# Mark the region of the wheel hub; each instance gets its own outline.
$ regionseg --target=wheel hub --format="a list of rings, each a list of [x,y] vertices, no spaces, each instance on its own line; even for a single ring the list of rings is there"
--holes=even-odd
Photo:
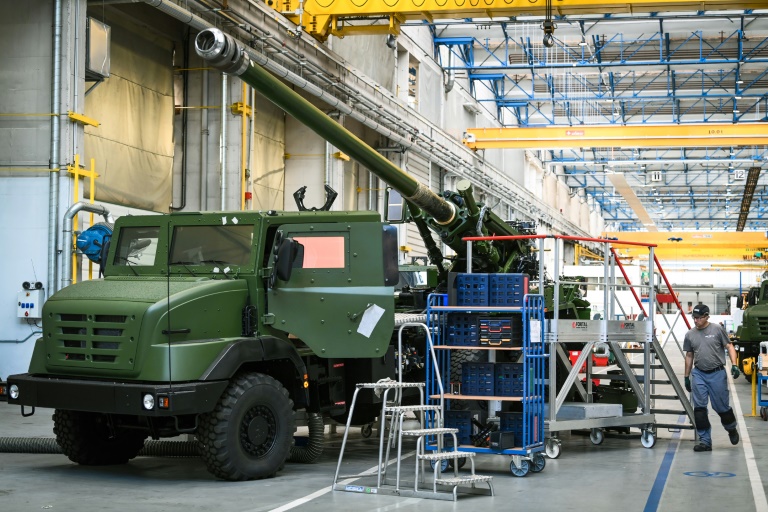
[[[263,406],[257,406],[250,409],[243,418],[240,428],[240,440],[245,451],[252,456],[261,457],[271,450],[276,438],[277,428],[275,417],[271,410],[267,407]]]
[[[255,445],[260,445],[265,442],[268,434],[268,423],[263,417],[254,417],[249,423],[247,429],[247,434],[249,442]]]

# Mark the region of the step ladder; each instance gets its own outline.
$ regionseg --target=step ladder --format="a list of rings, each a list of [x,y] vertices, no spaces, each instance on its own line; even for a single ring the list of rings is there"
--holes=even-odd
[[[425,382],[414,383],[388,380],[357,384],[352,400],[332,487],[336,491],[341,491],[457,501],[459,493],[493,495],[492,477],[475,474],[474,459],[475,453],[458,451],[457,429],[443,427],[443,405],[426,405],[424,398]],[[380,393],[382,397],[382,409],[380,417],[378,463],[376,473],[365,473],[353,475],[339,475],[344,456],[354,410],[358,395],[363,390]],[[413,485],[406,488],[401,482],[401,468],[404,438],[416,439]],[[402,391],[406,388],[418,388],[420,401],[418,405],[402,405]],[[425,484],[425,464],[428,460],[434,468],[431,489],[420,488],[420,484]],[[404,419],[409,412],[415,414],[419,421],[419,429],[404,429]],[[445,477],[442,473],[442,461],[453,461],[453,475]],[[470,463],[470,474],[459,474],[459,459],[467,459]],[[406,323],[399,328],[399,345],[402,338],[402,330],[407,327],[423,327],[430,337],[426,324]],[[376,476],[376,486],[359,485],[350,480],[371,479]],[[388,481],[387,470],[394,463],[396,476],[393,482]],[[452,449],[444,449],[444,438],[447,434],[453,438]],[[437,449],[433,451],[427,451],[427,439],[434,439]],[[477,488],[476,484],[488,484],[488,489]],[[396,458],[392,462],[391,455],[396,451]],[[428,414],[431,421],[425,421]]]
[[[650,412],[656,415],[656,428],[665,428],[671,431],[686,430],[695,430],[695,424],[693,408],[686,392],[674,372],[666,355],[657,338],[653,336],[648,364],[651,394],[650,395]],[[645,364],[635,364],[628,361],[626,354],[643,353],[643,348],[620,348],[616,342],[611,345],[623,374],[630,372],[637,377],[643,378],[645,370]],[[686,422],[682,423],[676,420],[681,416],[686,416]],[[643,395],[638,395],[639,399]]]

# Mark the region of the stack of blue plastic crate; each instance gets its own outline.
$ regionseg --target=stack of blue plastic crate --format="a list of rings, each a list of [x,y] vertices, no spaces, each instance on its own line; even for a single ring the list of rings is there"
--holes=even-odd
[[[446,331],[445,344],[455,346],[477,346],[479,339],[479,328],[477,315],[473,314],[469,314],[449,313],[447,320],[447,327]]]
[[[524,295],[528,293],[528,286],[529,276],[526,274],[490,274],[489,285],[488,287],[489,291],[488,305],[499,307],[522,307]]]
[[[494,363],[466,362],[462,364],[462,387],[461,392],[463,395],[484,396],[493,396],[495,392],[495,374]]]
[[[523,412],[499,412],[498,414],[500,422],[499,426],[499,430],[503,432],[513,432],[516,446],[521,446],[523,439]]]
[[[444,425],[447,428],[454,428],[458,429],[457,440],[460,445],[468,445],[472,444],[471,438],[473,431],[472,423],[473,411],[467,410],[448,410],[445,412]],[[452,440],[447,435],[446,440],[446,445],[452,444]]]
[[[457,305],[462,306],[488,306],[489,292],[489,274],[483,273],[461,273],[456,277],[457,301]]]
[[[523,395],[523,363],[496,363],[495,368],[495,396],[508,396],[517,397]]]

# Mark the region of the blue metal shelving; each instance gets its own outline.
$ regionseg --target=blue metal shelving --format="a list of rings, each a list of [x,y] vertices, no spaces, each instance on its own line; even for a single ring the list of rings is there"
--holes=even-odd
[[[433,294],[429,297],[427,318],[437,364],[446,395],[443,402],[450,405],[453,401],[471,399],[495,401],[513,401],[522,403],[522,440],[515,439],[515,447],[501,450],[494,450],[490,448],[462,445],[460,450],[479,453],[510,455],[514,458],[510,468],[515,476],[522,476],[530,470],[534,472],[540,471],[544,465],[543,457],[544,443],[545,368],[548,355],[543,336],[544,312],[544,296],[529,294],[524,296],[522,307],[461,306],[448,306],[448,296],[444,294]],[[473,349],[494,352],[500,350],[520,350],[521,356],[523,385],[521,396],[486,396],[470,398],[459,398],[459,388],[451,380],[451,354],[456,351]],[[521,347],[511,348],[495,346],[478,347],[447,345],[449,314],[493,313],[502,312],[522,315],[523,333]],[[428,403],[441,404],[436,373],[433,371],[432,350],[428,350],[426,390]],[[437,446],[434,439],[428,446],[435,450]]]

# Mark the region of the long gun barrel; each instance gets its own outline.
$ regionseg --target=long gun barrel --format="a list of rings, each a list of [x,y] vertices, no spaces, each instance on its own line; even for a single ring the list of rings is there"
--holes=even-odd
[[[209,65],[226,73],[238,76],[266,98],[314,131],[323,138],[370,170],[397,191],[408,201],[411,214],[420,226],[420,232],[426,223],[433,231],[438,232],[442,240],[462,258],[466,250],[460,239],[464,236],[493,234],[502,235],[521,234],[488,209],[479,207],[472,196],[472,186],[467,180],[458,183],[458,193],[446,193],[447,200],[439,196],[388,160],[316,107],[251,60],[245,47],[233,38],[218,29],[211,28],[200,31],[195,40],[196,51]],[[478,258],[473,260],[481,271],[516,271],[511,267],[512,260],[529,253],[525,243],[516,241],[507,244],[502,256],[498,248],[490,244],[478,244]]]
[[[322,137],[376,174],[401,193],[407,200],[425,210],[441,224],[449,224],[456,214],[453,205],[440,197],[396,166],[305,99],[293,91],[264,69],[251,61],[244,47],[233,38],[220,30],[211,28],[200,32],[195,41],[197,53],[212,66],[226,73],[238,76],[256,90],[293,117],[302,122]]]

